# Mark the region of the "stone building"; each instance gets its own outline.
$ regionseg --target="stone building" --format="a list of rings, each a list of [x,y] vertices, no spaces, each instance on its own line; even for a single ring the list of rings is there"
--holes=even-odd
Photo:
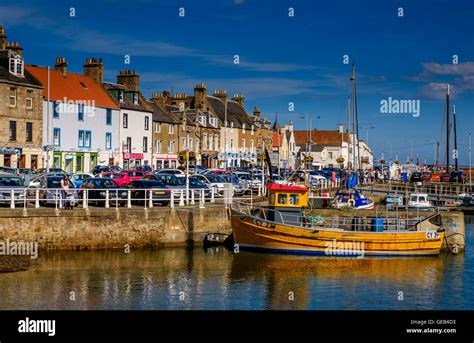
[[[22,54],[23,50],[18,43],[11,43],[7,42],[4,30],[0,25],[0,144],[0,166],[26,168],[39,168],[43,166],[42,158],[43,152],[43,135],[42,131],[43,113],[43,88],[41,84],[25,67]]]

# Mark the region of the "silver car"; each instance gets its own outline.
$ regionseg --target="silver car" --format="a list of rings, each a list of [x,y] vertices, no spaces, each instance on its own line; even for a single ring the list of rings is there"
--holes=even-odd
[[[0,174],[0,204],[7,204],[7,205],[11,204],[12,196],[13,193],[13,200],[15,204],[22,204],[25,200],[26,190],[23,179],[19,176],[12,174]]]

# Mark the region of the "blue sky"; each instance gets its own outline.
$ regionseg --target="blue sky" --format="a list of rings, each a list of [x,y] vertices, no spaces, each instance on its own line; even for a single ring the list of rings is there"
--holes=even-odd
[[[414,155],[419,154],[421,161],[433,162],[436,141],[440,140],[446,82],[453,85],[453,98],[458,114],[458,136],[461,164],[468,164],[467,139],[469,132],[474,133],[474,2],[470,0],[394,1],[301,1],[231,0],[175,1],[148,0],[120,1],[116,0],[22,1],[3,0],[0,4],[0,23],[5,26],[9,40],[21,42],[27,64],[52,65],[56,56],[66,56],[71,71],[82,72],[82,65],[87,57],[103,57],[107,81],[113,82],[120,69],[136,69],[141,76],[142,91],[148,96],[154,91],[171,90],[191,94],[195,84],[204,80],[210,92],[224,87],[229,94],[243,93],[249,112],[257,104],[264,115],[273,120],[277,111],[281,124],[292,120],[297,128],[306,129],[306,121],[302,116],[312,115],[314,128],[334,130],[339,122],[347,123],[346,100],[350,92],[351,65],[342,63],[345,54],[357,65],[360,136],[365,140],[368,127],[370,143],[379,159],[383,151],[386,158],[395,157],[396,152],[402,160],[413,150]],[[421,116],[380,113],[380,101],[389,98],[403,100],[420,100]],[[124,64],[124,55],[131,55],[130,65]],[[294,112],[287,110],[290,102],[294,102]],[[234,64],[234,55],[239,55],[240,64]],[[75,8],[75,17],[70,17],[70,7]],[[294,9],[294,17],[288,16],[290,6]],[[181,6],[185,12],[184,18],[178,15]],[[453,64],[453,55],[458,55],[458,64]],[[398,16],[398,8],[403,8],[403,17]]]

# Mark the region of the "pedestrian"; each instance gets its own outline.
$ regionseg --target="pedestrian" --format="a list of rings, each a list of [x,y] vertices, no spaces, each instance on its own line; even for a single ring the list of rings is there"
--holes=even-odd
[[[69,190],[69,180],[67,175],[65,173],[62,179],[60,184],[61,188],[61,195],[62,207],[66,209],[68,209],[72,208],[70,204],[69,205],[67,201],[67,197]]]

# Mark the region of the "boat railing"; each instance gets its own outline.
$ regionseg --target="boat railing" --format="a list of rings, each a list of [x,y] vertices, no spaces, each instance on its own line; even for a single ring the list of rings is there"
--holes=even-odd
[[[398,214],[386,216],[375,215],[373,216],[344,216],[326,217],[315,215],[311,213],[285,214],[278,210],[237,201],[231,205],[241,216],[255,218],[271,224],[282,224],[287,226],[311,228],[329,228],[337,230],[350,231],[392,231],[416,231],[421,229],[420,222],[427,219],[419,216],[410,218],[404,217],[400,217]]]

